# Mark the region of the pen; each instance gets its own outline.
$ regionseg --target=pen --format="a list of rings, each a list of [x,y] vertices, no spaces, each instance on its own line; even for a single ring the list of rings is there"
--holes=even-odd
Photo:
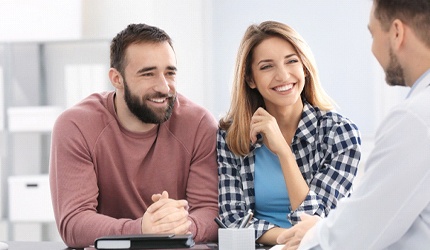
[[[217,223],[220,228],[227,228],[227,226],[217,217],[215,217],[214,221]]]
[[[243,228],[247,226],[253,215],[252,211],[251,210],[250,208],[245,216],[244,216],[240,225],[239,228]]]

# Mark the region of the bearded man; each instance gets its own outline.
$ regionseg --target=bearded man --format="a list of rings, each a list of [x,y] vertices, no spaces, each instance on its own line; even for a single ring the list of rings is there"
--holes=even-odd
[[[176,91],[176,58],[170,37],[162,29],[144,24],[131,24],[111,41],[109,78],[116,91],[92,94],[60,115],[55,124],[52,136],[50,167],[50,184],[55,217],[59,233],[68,247],[86,247],[93,244],[96,238],[108,235],[143,234],[193,234],[195,242],[215,241],[217,237],[217,226],[213,219],[218,215],[218,184],[216,154],[215,150],[217,122],[211,114]]]

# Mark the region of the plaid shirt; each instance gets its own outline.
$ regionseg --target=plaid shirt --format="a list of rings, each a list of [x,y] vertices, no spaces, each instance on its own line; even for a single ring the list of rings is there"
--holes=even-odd
[[[339,199],[349,195],[352,189],[352,182],[356,174],[361,154],[360,149],[361,140],[358,128],[349,120],[336,113],[329,111],[322,111],[304,101],[303,113],[294,137],[291,147],[303,177],[309,186],[309,192],[298,208],[286,216],[294,226],[299,220],[299,216],[304,213],[325,217],[331,209],[335,208]],[[249,155],[239,157],[231,152],[225,142],[226,131],[218,129],[217,142],[217,154],[219,178],[219,195],[220,219],[229,227],[236,227],[248,209],[255,210],[254,175],[255,149],[262,146],[261,135],[257,143],[251,146]],[[262,234],[276,225],[253,217],[252,222],[256,232],[257,240]]]

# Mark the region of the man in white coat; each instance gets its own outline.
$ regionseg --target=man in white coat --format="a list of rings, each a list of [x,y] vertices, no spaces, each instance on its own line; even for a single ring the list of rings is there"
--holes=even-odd
[[[301,222],[279,236],[277,240],[279,244],[285,244],[284,249],[397,249],[430,249],[430,243],[430,0],[374,0],[368,26],[373,38],[372,52],[386,73],[386,80],[389,85],[405,86],[411,88],[407,98],[399,105],[394,108],[380,126],[377,132],[375,147],[369,157],[363,177],[360,184],[349,198],[343,199],[327,218],[321,219],[316,216],[303,216]]]

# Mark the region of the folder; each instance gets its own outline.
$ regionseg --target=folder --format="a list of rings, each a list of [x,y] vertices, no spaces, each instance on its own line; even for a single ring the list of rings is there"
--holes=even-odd
[[[192,234],[181,235],[169,234],[144,234],[140,235],[126,235],[104,236],[96,239],[93,246],[97,249],[160,249],[183,248],[190,248],[195,245]]]

